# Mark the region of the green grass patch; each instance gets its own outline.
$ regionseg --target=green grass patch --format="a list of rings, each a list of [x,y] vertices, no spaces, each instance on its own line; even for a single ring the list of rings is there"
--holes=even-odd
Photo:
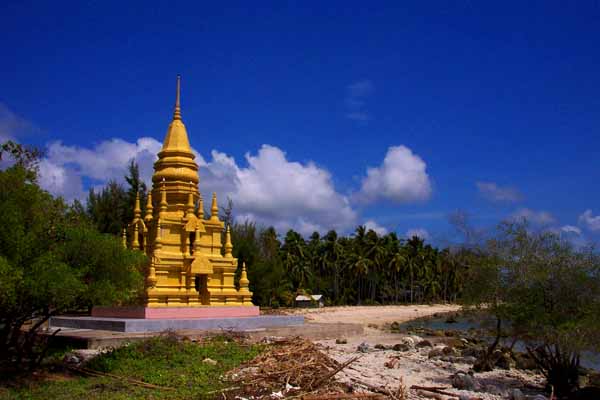
[[[124,380],[101,377],[84,377],[37,379],[30,379],[18,384],[4,385],[0,390],[0,398],[15,399],[84,399],[88,400],[105,399],[197,399],[207,397],[207,393],[226,387],[220,378],[227,371],[255,357],[263,347],[259,345],[245,345],[220,336],[201,343],[183,341],[172,335],[166,335],[131,344],[100,356],[90,361],[85,367],[94,370],[137,380],[156,385],[176,389],[172,390],[153,389],[137,386]],[[202,361],[207,358],[217,361],[216,366]]]

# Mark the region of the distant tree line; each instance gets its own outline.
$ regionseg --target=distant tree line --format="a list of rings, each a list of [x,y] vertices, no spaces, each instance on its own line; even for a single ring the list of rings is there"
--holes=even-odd
[[[381,235],[360,225],[350,236],[339,236],[336,231],[330,231],[323,236],[316,232],[307,239],[294,230],[289,230],[281,240],[273,227],[262,228],[251,222],[232,224],[232,240],[234,244],[234,255],[239,259],[239,263],[246,263],[255,303],[264,306],[278,307],[292,305],[295,295],[302,293],[324,295],[327,303],[334,305],[359,304],[388,304],[404,302],[456,301],[462,290],[465,269],[470,259],[476,256],[467,250],[452,252],[448,249],[440,250],[426,243],[420,237],[413,237],[407,240],[399,238],[395,233]]]

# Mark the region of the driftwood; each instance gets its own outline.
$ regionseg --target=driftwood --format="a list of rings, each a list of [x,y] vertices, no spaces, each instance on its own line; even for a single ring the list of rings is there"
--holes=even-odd
[[[426,391],[442,395],[458,398],[460,398],[460,395],[453,393],[445,391],[446,387],[431,387],[414,385],[410,388],[416,390]]]
[[[256,399],[271,398],[273,393],[279,393],[288,399],[316,399],[322,396],[335,396],[340,395],[339,399],[348,398],[353,398],[354,393],[345,394],[349,389],[333,377],[360,357],[355,357],[343,363],[338,362],[323,352],[319,346],[305,339],[298,338],[286,338],[271,344],[265,352],[260,354],[252,360],[245,363],[225,375],[225,381],[240,390],[221,391],[222,397],[233,400],[237,396],[246,398],[252,396]]]
[[[445,387],[430,387],[424,386],[414,385],[410,388],[424,393],[421,394],[425,395],[424,391],[425,392],[430,392],[435,394],[447,396],[456,398],[460,398],[460,395],[454,393],[448,392],[444,389],[448,389]],[[473,398],[469,399],[471,400],[481,400],[481,398],[477,397]]]
[[[442,395],[437,393],[425,391],[423,390],[417,390],[417,394],[420,396],[433,399],[436,400],[444,400],[447,398]]]
[[[406,398],[404,382],[400,377],[400,382],[397,390],[395,393],[391,390],[385,387],[381,387],[373,385],[356,378],[351,378],[352,381],[367,388],[371,391],[378,394],[383,395],[387,398],[391,398],[393,400],[403,400]]]
[[[354,399],[384,399],[385,397],[384,395],[376,393],[363,393],[360,392],[356,393],[338,393],[322,395],[308,396],[303,396],[299,399],[306,400],[331,400]]]
[[[358,356],[349,360],[337,367],[337,368],[326,375],[324,377],[313,384],[313,387],[319,387],[323,383],[334,376],[348,366],[356,361],[362,357],[363,356]]]

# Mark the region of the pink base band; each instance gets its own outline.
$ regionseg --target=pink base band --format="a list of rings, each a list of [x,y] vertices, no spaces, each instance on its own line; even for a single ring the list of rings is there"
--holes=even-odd
[[[259,316],[259,307],[255,306],[209,306],[207,307],[92,307],[92,317],[116,318],[151,319],[180,319],[203,318],[223,318]]]

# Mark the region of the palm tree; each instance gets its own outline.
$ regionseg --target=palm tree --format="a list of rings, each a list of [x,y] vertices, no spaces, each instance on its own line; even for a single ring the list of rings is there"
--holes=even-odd
[[[312,276],[309,260],[305,256],[305,244],[304,240],[300,234],[292,230],[289,230],[286,235],[283,245],[281,249],[283,258],[284,265],[289,274],[293,277],[294,283],[294,290],[305,288]]]
[[[398,301],[398,293],[399,289],[398,287],[399,281],[398,277],[401,270],[405,268],[407,262],[407,258],[404,251],[398,250],[392,257],[389,262],[388,266],[393,272],[393,273],[395,300],[396,304]]]

